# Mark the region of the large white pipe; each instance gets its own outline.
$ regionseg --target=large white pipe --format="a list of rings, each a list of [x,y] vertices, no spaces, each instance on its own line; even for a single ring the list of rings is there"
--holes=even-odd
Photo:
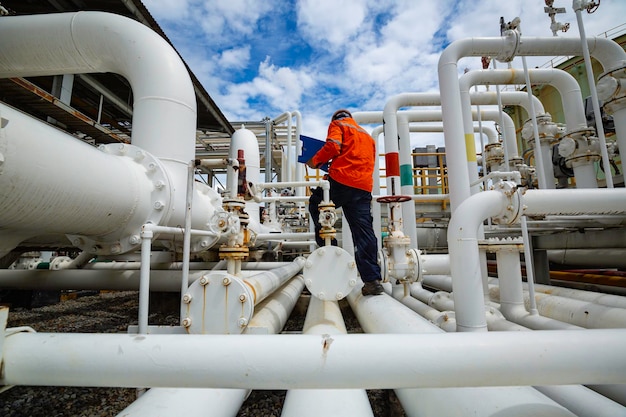
[[[255,313],[246,328],[245,333],[252,334],[276,334],[280,332],[288,319],[304,288],[304,280],[302,275],[298,275],[291,280],[260,303],[255,306]]]
[[[131,404],[119,413],[116,417],[144,417],[167,416],[204,417],[218,417],[235,416],[250,392],[245,389],[217,389],[195,388],[152,388],[147,391]]]
[[[565,71],[557,69],[529,69],[528,74],[530,81],[536,84],[548,84],[553,86],[560,94],[568,132],[574,132],[582,128],[586,128],[587,124],[582,102],[582,97],[579,86],[575,78]],[[469,114],[470,107],[469,92],[472,86],[478,84],[524,84],[526,75],[518,70],[510,69],[501,69],[499,70],[483,70],[471,71],[460,77],[459,82],[463,112],[465,136],[471,135],[471,130],[472,123]],[[541,171],[546,178],[547,184],[554,184],[554,177],[552,172],[551,151],[549,144],[538,143],[534,146],[543,146],[542,159],[537,158],[536,164],[543,164]],[[516,138],[505,134],[505,139],[509,153],[513,157],[518,156]],[[576,165],[577,181],[591,181],[589,175],[585,175],[586,169]],[[579,186],[579,188],[596,188],[594,187],[585,187]],[[595,179],[595,171],[591,178]]]
[[[306,260],[302,257],[298,257],[293,262],[288,265],[268,271],[265,271],[254,275],[247,278],[243,281],[250,290],[253,297],[253,303],[256,305],[275,291],[291,278],[301,271]]]
[[[555,192],[551,190],[528,190],[523,193],[517,192],[511,195],[504,184],[500,184],[502,191],[487,191],[473,196],[464,203],[463,215],[452,216],[448,229],[448,240],[455,300],[455,309],[458,329],[463,331],[482,330],[486,329],[482,300],[483,296],[482,279],[477,237],[479,228],[485,219],[496,216],[511,222],[517,215],[536,216],[555,214],[573,215],[586,214],[620,214],[626,212],[626,189],[566,189]],[[516,206],[520,213],[515,213]],[[509,194],[512,200],[504,195]]]
[[[567,320],[558,321],[539,315],[529,313],[524,304],[524,294],[522,286],[522,281],[520,259],[518,250],[499,249],[496,254],[500,286],[499,287],[499,296],[493,301],[499,301],[500,305],[500,310],[504,317],[511,321],[532,329],[539,330],[543,330],[550,329],[554,330],[563,329],[577,329],[580,327],[570,325],[571,321]]]
[[[435,415],[444,415],[448,416],[473,414],[482,416],[515,415],[517,407],[521,404],[529,410],[541,415],[572,416],[572,414],[529,387],[475,387],[477,388],[417,389],[396,389],[395,392],[402,404],[406,414],[410,417],[421,417]],[[349,303],[363,327],[368,332],[393,334],[418,332],[427,339],[435,334],[441,334],[442,330],[430,322],[409,312],[407,308],[399,304],[388,296],[364,297],[354,292],[348,296]],[[388,320],[381,316],[394,316],[401,313],[405,320]],[[405,362],[410,366],[412,359]],[[392,351],[395,356],[397,351]]]
[[[370,334],[321,336],[311,335],[165,335],[18,333],[5,338],[3,349],[4,368],[1,382],[6,385],[135,387],[139,386],[274,389],[315,388],[408,388],[433,387],[586,384],[626,384],[626,362],[622,359],[626,346],[626,329],[592,330],[579,331],[504,332],[429,334]],[[372,355],[373,351],[394,353],[390,355]],[[429,378],[415,378],[426,374]],[[372,365],[364,368],[365,361]]]
[[[497,191],[487,191],[475,195],[463,203],[463,215],[453,215],[448,225],[448,246],[451,262],[450,266],[454,292],[453,292],[458,331],[487,331],[487,326],[484,311],[484,301],[478,242],[479,228],[485,219],[497,215],[506,207],[507,199],[504,194]]]
[[[183,413],[187,416],[197,417],[214,416],[231,416],[236,415],[249,393],[248,389],[239,389],[175,388],[152,388],[142,395],[134,402],[122,411],[118,416],[135,417],[151,417],[157,414],[166,412],[176,415]],[[247,327],[245,332],[257,334],[276,334],[283,328],[304,287],[304,281],[299,275],[256,306],[254,315]]]
[[[607,398],[583,386],[577,385],[569,385],[565,386],[539,386],[535,387],[538,391],[551,398],[571,411],[578,417],[609,417],[626,416],[626,408],[618,403]]]
[[[196,105],[194,90],[187,70],[175,50],[162,38],[147,27],[133,20],[113,14],[98,12],[71,13],[6,17],[0,27],[0,38],[4,42],[0,54],[0,77],[10,77],[107,72],[117,73],[127,78],[132,87],[134,100],[132,144],[158,159],[164,165],[163,178],[156,179],[150,189],[157,197],[150,201],[151,210],[161,211],[157,217],[158,223],[172,226],[184,224],[187,165],[194,157],[195,147]],[[219,201],[219,197],[210,189],[195,193],[193,227],[204,229],[212,212],[211,204]],[[131,234],[107,249],[98,250],[109,253],[114,252],[117,244],[127,251],[126,239],[132,239],[131,247],[137,247],[139,240]],[[76,166],[78,160],[72,159],[56,161],[57,165]],[[78,186],[90,171],[86,171],[67,185]],[[107,217],[97,214],[91,218],[94,225],[101,222]],[[43,190],[31,187],[23,192],[37,194]],[[145,222],[152,220],[149,215],[140,210]],[[46,216],[57,216],[60,211],[46,212]],[[140,160],[147,155],[131,155]],[[28,212],[34,208],[16,207]],[[80,196],[84,185],[75,191]],[[101,203],[110,197],[96,199]]]
[[[329,415],[352,416],[374,416],[365,389],[349,389],[337,390],[323,389],[317,390],[301,389],[288,391],[282,409],[281,417],[295,416],[300,417]],[[302,334],[331,336],[339,334],[346,334],[347,332],[338,302],[334,301],[324,301],[311,296]]]
[[[147,27],[129,18],[102,12],[78,12],[68,13],[6,17],[0,29],[0,37],[3,41],[3,47],[0,53],[0,78],[102,72],[118,73],[128,79],[132,87],[134,100],[132,143],[156,156],[187,162],[194,158],[195,145],[196,104],[192,83],[185,67],[177,53],[163,38]]]
[[[292,112],[286,111],[281,114],[272,120],[272,125],[275,126],[281,124],[286,121],[287,123],[287,135],[285,151],[284,150],[283,155],[286,153],[286,163],[282,166],[281,175],[281,181],[291,181],[291,176],[292,154],[291,150],[292,144]],[[299,140],[299,137],[296,138]]]
[[[500,57],[527,56],[579,55],[582,50],[580,39],[556,38],[535,38],[525,37],[523,42],[519,42],[519,36],[516,32],[508,31],[505,36],[498,38],[475,38],[465,39],[453,42],[444,50],[440,56],[438,67],[439,81],[444,116],[444,128],[451,195],[451,206],[453,213],[460,204],[471,195],[469,178],[466,167],[463,126],[457,122],[462,119],[462,110],[458,77],[458,62],[462,57],[473,56],[496,56]],[[626,53],[618,44],[608,39],[596,38],[588,38],[587,42],[592,55],[602,64],[605,70],[622,67],[626,59]]]
[[[0,130],[0,151],[3,161],[0,176],[0,226],[3,230],[0,246],[0,254],[7,253],[26,237],[55,233],[72,233],[78,235],[106,235],[123,234],[124,226],[139,214],[148,213],[153,210],[151,192],[153,187],[152,180],[141,163],[131,158],[119,158],[71,137],[10,107],[0,104],[0,113],[7,122]],[[31,175],[35,166],[41,175]],[[88,183],[83,178],[90,178]]]

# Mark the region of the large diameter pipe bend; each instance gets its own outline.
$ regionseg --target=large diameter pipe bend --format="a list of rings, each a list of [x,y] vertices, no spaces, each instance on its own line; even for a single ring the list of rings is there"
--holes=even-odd
[[[448,245],[450,257],[450,267],[454,291],[453,292],[458,331],[486,331],[487,327],[484,309],[484,301],[478,242],[478,231],[484,219],[505,214],[509,199],[504,193],[493,190],[474,195],[466,200],[451,219],[448,228]]]

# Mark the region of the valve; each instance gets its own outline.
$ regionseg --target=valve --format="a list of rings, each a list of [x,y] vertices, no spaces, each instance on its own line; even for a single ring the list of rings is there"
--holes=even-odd
[[[337,219],[334,203],[330,202],[323,202],[318,206],[319,214],[319,220],[321,227],[319,234],[320,237],[325,241],[327,245],[331,244],[332,239],[336,239],[336,229],[333,227]]]
[[[239,232],[240,226],[240,222],[239,217],[233,214],[226,211],[221,211],[215,213],[211,218],[209,223],[209,227],[212,232],[220,234],[235,234]]]

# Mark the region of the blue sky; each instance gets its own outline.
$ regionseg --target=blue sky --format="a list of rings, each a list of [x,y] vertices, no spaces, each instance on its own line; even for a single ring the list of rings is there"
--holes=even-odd
[[[544,10],[545,2],[540,0],[200,0],[142,0],[227,118],[232,121],[261,120],[266,117],[274,118],[285,111],[299,110],[303,117],[303,134],[324,139],[329,118],[335,109],[346,107],[354,111],[381,111],[389,98],[400,92],[438,92],[437,65],[441,50],[452,41],[463,38],[499,36],[499,20],[501,15],[508,21],[520,16],[523,36],[551,37],[550,20]],[[583,13],[587,36],[597,35],[626,23],[626,0],[604,0],[594,14]],[[554,6],[566,8],[566,13],[557,15],[557,20],[572,25],[567,33],[558,33],[563,37],[579,37],[579,32],[571,0],[555,0]],[[480,69],[480,58],[467,58],[458,63],[460,68]],[[543,65],[549,58],[529,58],[528,66]],[[443,144],[442,134],[434,134],[428,143]],[[512,66],[522,68],[521,61],[516,57]]]

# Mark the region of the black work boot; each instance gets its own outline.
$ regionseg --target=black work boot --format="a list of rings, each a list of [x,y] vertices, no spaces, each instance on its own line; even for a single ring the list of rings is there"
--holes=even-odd
[[[364,284],[361,291],[364,296],[373,295],[379,295],[383,293],[384,291],[383,287],[380,282],[380,280],[373,280],[375,281],[370,281],[364,282]]]

